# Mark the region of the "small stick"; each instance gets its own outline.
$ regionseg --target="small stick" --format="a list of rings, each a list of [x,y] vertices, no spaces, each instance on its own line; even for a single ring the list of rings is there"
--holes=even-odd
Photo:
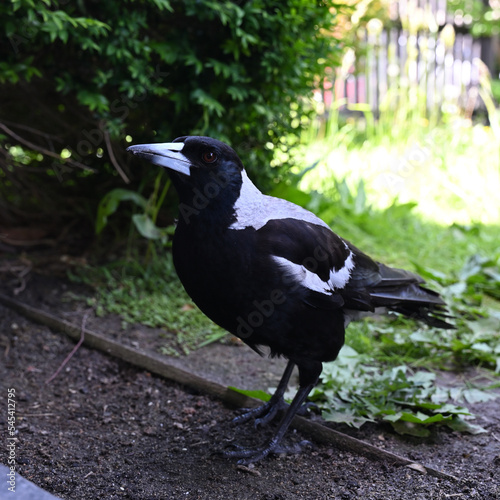
[[[77,351],[84,341],[85,337],[85,326],[89,313],[90,312],[86,312],[82,318],[80,338],[78,342],[72,350],[68,355],[63,361],[59,367],[53,374],[50,378],[46,380],[45,384],[49,384],[61,371]]]
[[[115,157],[109,135],[109,132],[105,129],[104,134],[105,142],[107,147],[110,159],[112,164],[115,168],[125,183],[130,183],[129,179],[123,170],[118,163]]]

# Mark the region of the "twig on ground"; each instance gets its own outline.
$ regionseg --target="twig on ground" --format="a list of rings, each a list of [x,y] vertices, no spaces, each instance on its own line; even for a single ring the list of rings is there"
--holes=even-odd
[[[78,342],[72,350],[68,355],[63,361],[59,367],[53,374],[50,378],[46,380],[45,384],[49,384],[61,371],[77,351],[84,341],[85,337],[85,326],[89,313],[90,312],[86,312],[82,318],[80,334],[80,338]]]
[[[0,273],[6,272],[15,276],[19,284],[13,291],[16,296],[24,290],[26,286],[28,276],[33,267],[31,261],[24,258],[19,259],[20,264],[17,263],[13,264],[7,261],[4,265],[0,266]],[[0,234],[0,240],[2,239]]]
[[[31,261],[29,266],[25,266],[17,276],[17,278],[20,282],[20,285],[13,290],[14,295],[16,295],[16,296],[24,290],[26,286],[27,280],[27,278],[32,268]]]

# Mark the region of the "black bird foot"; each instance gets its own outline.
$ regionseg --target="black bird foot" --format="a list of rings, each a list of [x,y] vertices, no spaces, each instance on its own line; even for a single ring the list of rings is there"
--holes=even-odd
[[[248,465],[259,461],[271,454],[280,454],[284,453],[289,454],[296,454],[301,453],[304,449],[312,447],[312,443],[306,440],[301,441],[301,442],[290,445],[285,445],[271,441],[268,445],[261,448],[254,449],[246,448],[245,447],[233,444],[232,446],[236,448],[235,450],[222,452],[226,458],[239,458],[237,464],[242,465]]]
[[[273,401],[273,399],[262,405],[247,411],[241,415],[233,419],[231,423],[239,425],[247,422],[253,418],[255,418],[255,427],[264,426],[273,420],[279,411],[283,411],[288,410],[289,406],[282,397]],[[310,409],[318,409],[317,405],[311,402],[307,402],[300,406],[296,414],[302,416],[308,415]]]
[[[262,405],[247,411],[241,415],[233,419],[232,422],[237,425],[245,423],[254,418],[255,418],[255,426],[265,425],[273,420],[279,411],[287,408],[287,403],[281,398],[274,400],[272,399]]]

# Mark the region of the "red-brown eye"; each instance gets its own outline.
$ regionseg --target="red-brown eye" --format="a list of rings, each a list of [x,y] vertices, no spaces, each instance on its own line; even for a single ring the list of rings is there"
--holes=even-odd
[[[207,151],[203,153],[202,158],[205,163],[212,163],[216,161],[217,160],[217,156],[215,152],[211,151]]]

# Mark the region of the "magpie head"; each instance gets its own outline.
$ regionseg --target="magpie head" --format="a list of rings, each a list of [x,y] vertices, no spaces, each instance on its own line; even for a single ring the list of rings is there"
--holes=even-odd
[[[194,136],[182,136],[169,143],[135,145],[130,147],[126,150],[155,164],[168,169],[182,202],[193,205],[201,205],[199,200],[203,199],[204,208],[210,207],[222,209],[232,207],[240,192],[242,181],[243,164],[234,150],[223,142],[208,137]]]
[[[243,168],[241,161],[234,150],[224,143],[213,138],[197,136],[184,136],[176,139],[170,143],[147,144],[131,146],[126,150],[153,163],[177,173],[184,177],[183,181],[196,184],[210,173],[223,173],[235,177],[241,177],[241,172]]]

